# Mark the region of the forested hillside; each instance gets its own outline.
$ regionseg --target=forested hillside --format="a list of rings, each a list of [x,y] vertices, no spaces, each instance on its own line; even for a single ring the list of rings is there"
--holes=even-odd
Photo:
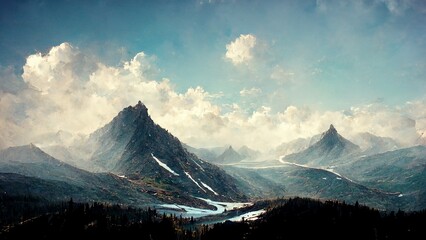
[[[401,211],[386,213],[357,204],[353,205],[331,201],[322,202],[316,200],[299,198],[289,199],[277,199],[258,203],[267,206],[267,211],[258,220],[235,222],[227,221],[210,225],[203,224],[196,219],[161,213],[154,209],[141,209],[124,206],[99,203],[76,203],[71,199],[67,202],[51,203],[32,197],[10,197],[2,196],[0,204],[0,239],[52,239],[71,238],[90,239],[88,238],[118,239],[138,237],[136,239],[200,239],[205,240],[218,239],[222,240],[231,239],[235,240],[242,239],[373,239],[424,239],[426,232],[424,225],[426,218],[426,211],[405,213]]]

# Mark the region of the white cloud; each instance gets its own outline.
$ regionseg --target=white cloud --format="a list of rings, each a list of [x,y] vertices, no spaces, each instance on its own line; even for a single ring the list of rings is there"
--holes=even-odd
[[[125,62],[124,66],[122,67],[126,70],[128,70],[133,73],[133,75],[141,77],[143,76],[152,75],[158,72],[158,69],[154,66],[151,63],[155,61],[155,57],[150,57],[145,54],[146,53],[140,52],[136,54],[136,56],[129,62]]]
[[[262,90],[258,88],[253,87],[253,88],[248,89],[244,88],[244,89],[240,91],[240,95],[243,97],[254,96],[256,96],[262,93]]]
[[[245,145],[262,150],[275,147],[281,143],[300,137],[308,137],[326,130],[332,122],[342,135],[349,137],[358,132],[367,131],[380,136],[392,137],[407,145],[413,143],[426,128],[426,101],[413,101],[398,107],[390,107],[380,103],[358,106],[346,111],[319,111],[293,106],[289,106],[278,112],[273,112],[269,106],[263,106],[248,114],[238,103],[229,103],[225,111],[211,100],[222,96],[206,92],[202,87],[190,88],[182,93],[176,92],[169,79],[153,80],[151,74],[158,71],[155,65],[155,58],[139,52],[134,58],[120,66],[108,66],[69,44],[65,43],[51,49],[47,54],[33,54],[27,58],[22,78],[29,86],[17,91],[0,91],[0,147],[33,143],[48,144],[52,141],[51,137],[60,136],[61,140],[70,133],[75,137],[88,134],[107,123],[123,108],[135,104],[140,100],[146,104],[154,121],[168,130],[184,142],[198,147],[205,146],[222,146],[226,144]],[[250,96],[262,93],[260,89],[252,88],[240,91],[241,96]],[[20,79],[8,71],[11,81]]]
[[[150,109],[150,113],[158,123],[167,128],[174,129],[176,133],[185,138],[189,138],[192,134],[179,130],[179,123],[186,123],[201,131],[210,132],[214,131],[223,125],[219,107],[211,103],[210,99],[220,96],[207,93],[200,87],[188,89],[184,94],[177,93],[167,79],[159,80],[151,80],[152,75],[159,71],[154,64],[155,57],[148,56],[142,52],[137,54],[134,58],[120,66],[114,67],[106,65],[67,43],[54,47],[46,54],[37,53],[29,56],[23,68],[22,78],[30,87],[16,94],[1,92],[0,105],[0,119],[1,123],[0,142],[0,147],[24,144],[31,142],[43,144],[51,143],[51,139],[42,139],[48,136],[55,136],[56,131],[71,132],[74,136],[87,135],[108,122],[124,107],[135,104],[138,100],[142,100]]]
[[[253,59],[253,48],[255,47],[256,43],[256,38],[254,35],[250,34],[244,35],[242,34],[234,41],[226,45],[226,52],[225,57],[230,60],[235,65],[246,63]]]

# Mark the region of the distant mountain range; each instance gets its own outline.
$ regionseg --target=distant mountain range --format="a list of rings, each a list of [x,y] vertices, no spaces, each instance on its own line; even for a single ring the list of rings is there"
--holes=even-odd
[[[346,164],[340,165],[335,168],[336,171],[366,186],[377,189],[381,189],[384,191],[397,193],[402,200],[412,199],[411,205],[416,209],[421,209],[426,208],[426,146],[416,146],[412,147],[368,156],[363,156]]]
[[[214,164],[221,165],[232,164],[237,163],[243,161],[250,161],[255,160],[261,156],[261,152],[252,149],[244,145],[237,150],[235,150],[232,146],[209,148],[195,148],[188,145],[183,146],[190,152],[196,155],[200,158]]]
[[[198,207],[211,207],[203,199],[232,202],[267,198],[296,196],[357,202],[382,209],[394,209],[415,210],[426,209],[426,146],[418,146],[404,149],[395,141],[389,138],[375,136],[369,133],[360,133],[352,138],[356,144],[341,136],[332,124],[324,133],[305,139],[298,139],[279,146],[270,154],[264,154],[244,146],[236,150],[231,146],[212,148],[196,148],[183,144],[175,137],[152,120],[145,105],[140,102],[134,106],[125,107],[110,123],[92,133],[88,138],[68,147],[60,145],[47,147],[43,151],[33,144],[0,150],[0,193],[14,195],[32,195],[49,200],[64,200],[71,197],[77,201],[99,201],[140,206],[154,205],[169,203]],[[67,134],[61,132],[60,138],[67,142]]]
[[[246,193],[253,198],[263,198],[285,196],[300,196],[324,199],[337,199],[352,202],[358,201],[361,203],[381,209],[393,209],[418,210],[426,208],[426,146],[419,146],[391,151],[384,151],[398,147],[397,143],[388,138],[382,138],[369,134],[360,134],[359,137],[367,141],[368,148],[363,150],[358,146],[341,136],[332,124],[329,129],[320,135],[319,140],[300,151],[281,157],[276,160],[247,164],[241,164],[225,167],[226,171],[237,179],[241,189],[246,189]]]
[[[226,171],[238,180],[238,186],[245,191],[251,198],[258,199],[282,197],[292,197],[297,196],[318,199],[335,199],[351,203],[358,202],[369,206],[384,210],[389,209],[397,210],[398,208],[405,209],[424,209],[412,204],[417,201],[413,196],[406,199],[398,198],[399,193],[393,192],[386,192],[376,188],[368,187],[353,181],[340,175],[323,169],[305,167],[288,164],[279,166],[267,168],[250,168],[230,166],[225,167]],[[409,199],[414,202],[406,202]]]
[[[369,155],[381,153],[398,149],[402,148],[402,145],[393,139],[388,137],[383,137],[377,136],[367,132],[362,132],[355,135],[351,137],[350,141],[360,147],[363,155]],[[300,138],[287,142],[281,144],[271,151],[276,157],[284,157],[293,153],[297,153],[303,151],[317,142],[322,138],[322,134],[318,134],[308,138]]]

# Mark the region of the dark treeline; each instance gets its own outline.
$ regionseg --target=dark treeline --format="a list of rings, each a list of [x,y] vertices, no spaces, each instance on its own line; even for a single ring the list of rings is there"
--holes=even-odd
[[[0,202],[0,239],[96,239],[100,238],[107,239],[123,239],[138,236],[134,239],[193,239],[195,231],[189,230],[185,230],[184,226],[193,224],[194,220],[189,218],[184,218],[170,215],[160,214],[154,209],[147,208],[147,209],[134,208],[127,206],[114,205],[96,202],[92,203],[76,203],[71,198],[68,202],[52,203],[44,202],[37,198],[31,197],[3,197]]]
[[[31,197],[2,197],[0,203],[0,239],[97,239],[101,238],[108,239],[175,239],[184,240],[199,239],[203,240],[276,239],[426,239],[426,211],[407,213],[401,211],[389,213],[384,213],[358,204],[350,205],[333,201],[322,202],[310,199],[299,198],[261,202],[262,206],[268,206],[268,210],[260,219],[250,222],[232,222],[228,221],[210,226],[197,224],[196,220],[157,213],[155,209],[143,209],[100,203],[76,203],[71,200],[58,203],[46,203],[39,199]]]
[[[64,204],[52,203],[38,197],[32,196],[10,196],[6,194],[0,194],[0,229],[6,226],[16,224],[24,221],[47,213],[60,211]]]
[[[405,213],[401,211],[396,212],[384,213],[379,211],[365,206],[361,206],[357,203],[353,205],[332,201],[321,202],[316,200],[300,198],[288,199],[284,204],[277,205],[268,210],[259,220],[252,222],[246,222],[238,223],[228,222],[216,224],[207,232],[203,235],[202,240],[208,240],[219,239],[221,240],[232,239],[236,240],[243,239],[328,239],[426,239],[426,211]]]

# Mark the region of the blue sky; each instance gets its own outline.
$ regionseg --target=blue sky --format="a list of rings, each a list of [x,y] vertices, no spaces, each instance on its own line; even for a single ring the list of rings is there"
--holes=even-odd
[[[47,54],[52,48],[65,42],[86,55],[107,66],[120,67],[141,51],[148,56],[154,70],[146,77],[158,81],[167,77],[175,93],[184,94],[190,88],[200,87],[209,94],[209,102],[220,107],[221,115],[231,112],[234,103],[248,115],[266,106],[272,112],[283,112],[290,106],[318,111],[345,111],[370,104],[380,104],[392,108],[398,108],[409,102],[424,101],[426,89],[426,2],[419,0],[394,0],[336,1],[332,0],[302,1],[241,1],[237,0],[207,1],[116,1],[112,0],[86,1],[18,1],[2,0],[0,4],[0,64],[2,71],[2,91],[7,92],[11,85],[25,88],[32,80],[22,80],[23,68],[29,56],[36,53]]]

